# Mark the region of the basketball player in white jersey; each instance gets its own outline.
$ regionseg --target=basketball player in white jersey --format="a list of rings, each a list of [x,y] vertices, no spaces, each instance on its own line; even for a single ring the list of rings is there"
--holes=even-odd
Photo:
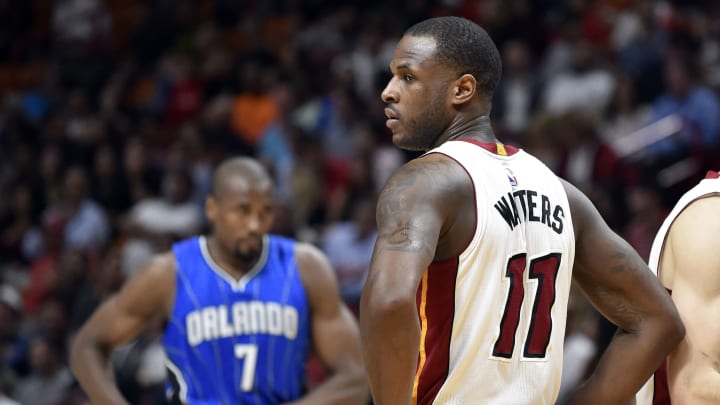
[[[572,404],[621,404],[630,401],[667,354],[683,338],[684,328],[669,296],[633,249],[609,229],[588,199],[573,186],[558,179],[545,165],[523,151],[498,142],[490,126],[491,97],[501,72],[499,52],[484,30],[470,21],[455,17],[429,19],[410,28],[397,45],[390,67],[393,75],[382,94],[394,144],[402,148],[428,152],[400,168],[387,182],[377,202],[379,234],[361,303],[360,314],[364,356],[374,401],[378,405],[435,404],[554,404],[560,384],[564,332],[571,277],[599,310],[620,328],[594,373],[572,396]]]
[[[710,171],[700,183],[683,195],[664,222],[654,240],[649,261],[650,268],[656,273],[662,284],[671,294],[687,330],[687,335],[669,355],[665,364],[643,388],[637,396],[637,405],[690,404],[699,405],[720,404],[720,245],[717,240],[720,233],[720,172]]]

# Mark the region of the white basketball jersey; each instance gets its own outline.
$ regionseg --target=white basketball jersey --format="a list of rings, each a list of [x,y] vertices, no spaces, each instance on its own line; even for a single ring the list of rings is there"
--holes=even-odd
[[[681,197],[661,226],[653,242],[649,258],[649,267],[656,276],[659,274],[659,266],[662,255],[663,247],[671,226],[679,215],[693,202],[701,198],[714,194],[720,193],[720,173],[711,171],[707,173],[706,177]],[[658,405],[670,403],[664,361],[661,367],[648,381],[641,389],[636,396],[636,405]]]
[[[421,327],[421,341],[418,368],[413,389],[413,403],[420,404],[474,405],[479,404],[553,404],[558,394],[561,376],[563,344],[574,254],[574,233],[567,196],[559,179],[541,162],[525,152],[509,146],[482,143],[472,140],[449,141],[428,153],[443,153],[458,162],[471,177],[475,190],[477,222],[473,239],[460,256],[432,264],[422,279],[417,298]]]

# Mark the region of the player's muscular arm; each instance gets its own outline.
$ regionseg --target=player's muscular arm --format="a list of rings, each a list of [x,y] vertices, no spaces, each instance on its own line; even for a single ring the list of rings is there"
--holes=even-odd
[[[461,210],[455,199],[463,197],[461,184],[472,190],[467,175],[457,163],[441,155],[431,154],[411,162],[401,168],[389,179],[378,200],[377,209],[378,236],[375,246],[368,278],[361,297],[360,320],[364,357],[374,401],[379,405],[405,405],[411,402],[414,378],[416,371],[420,340],[420,328],[416,304],[416,291],[425,271],[434,259],[444,259],[437,256],[439,237],[446,232],[443,224],[452,223],[453,211]]]
[[[618,404],[631,402],[635,394],[655,370],[670,350],[674,348],[684,335],[684,329],[676,310],[669,296],[634,249],[610,229],[587,198],[570,184],[564,183],[570,202],[576,238],[576,251],[573,276],[576,283],[598,310],[620,328],[589,379],[575,394],[570,403],[583,404]]]
[[[339,289],[331,265],[325,256],[317,248],[304,244],[297,244],[296,257],[303,282],[308,296],[311,312],[313,345],[321,360],[329,370],[330,374],[329,378],[299,401],[292,403],[307,405],[316,404],[321,405],[364,405],[368,399],[368,391],[363,369],[358,328],[353,316],[340,299]]]
[[[694,202],[683,211],[674,222],[667,237],[660,269],[663,274],[672,274],[672,298],[676,305],[687,330],[686,338],[668,358],[668,376],[670,392],[673,403],[684,404],[720,404],[720,251],[718,247],[717,237],[720,233],[720,195],[701,199]]]
[[[156,257],[141,269],[125,284],[121,290],[102,304],[80,330],[74,340],[71,352],[71,366],[80,383],[94,404],[127,404],[107,373],[107,357],[113,348],[129,341],[138,335],[149,322],[159,317],[167,316],[173,298],[175,281],[174,259],[170,254]]]

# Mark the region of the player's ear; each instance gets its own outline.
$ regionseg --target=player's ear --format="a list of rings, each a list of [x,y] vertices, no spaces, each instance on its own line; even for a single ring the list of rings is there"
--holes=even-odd
[[[456,105],[463,104],[467,102],[472,99],[475,95],[477,91],[477,82],[474,76],[470,74],[463,74],[462,76],[454,81],[452,91],[452,103]]]
[[[205,203],[205,207],[206,215],[208,219],[211,223],[215,222],[217,215],[217,201],[211,193],[206,199]]]

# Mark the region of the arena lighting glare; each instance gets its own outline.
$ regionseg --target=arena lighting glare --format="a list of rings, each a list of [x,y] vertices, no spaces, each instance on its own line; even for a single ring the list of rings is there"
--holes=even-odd
[[[627,158],[641,151],[647,147],[653,144],[680,132],[683,125],[681,116],[674,114],[663,118],[651,124],[649,124],[634,132],[613,141],[611,145],[620,158]]]

